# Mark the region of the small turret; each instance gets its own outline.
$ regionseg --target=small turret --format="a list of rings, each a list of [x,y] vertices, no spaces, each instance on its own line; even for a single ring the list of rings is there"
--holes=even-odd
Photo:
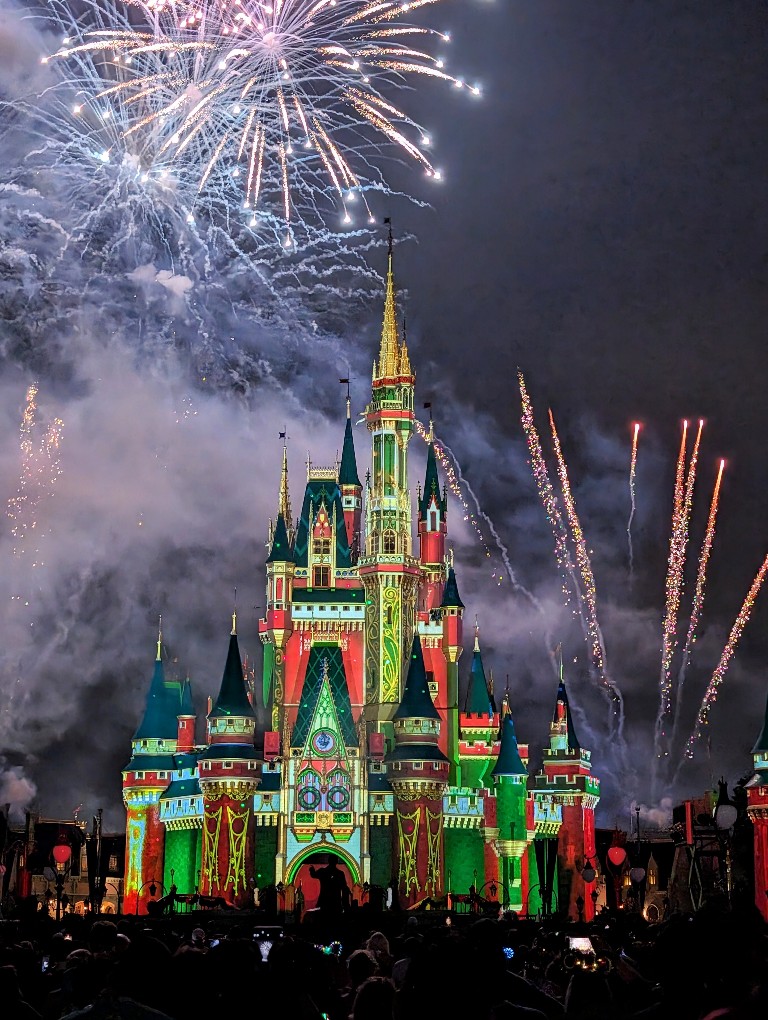
[[[177,752],[189,752],[193,750],[195,745],[195,728],[196,716],[193,703],[190,679],[187,677],[183,682],[181,690],[181,703],[177,718]]]
[[[527,818],[527,769],[522,760],[511,714],[506,714],[501,727],[501,745],[492,774],[496,799],[496,814],[498,833],[496,844],[501,864],[500,879],[508,891],[511,905],[514,910],[523,910],[525,893],[528,882],[526,854],[529,842]]]
[[[479,643],[479,629],[476,624],[472,664],[470,672],[470,677],[465,704],[465,715],[483,716],[487,719],[493,717],[495,713],[485,674]]]
[[[339,465],[338,482],[341,493],[344,521],[352,562],[356,563],[359,557],[360,551],[362,501],[362,486],[358,476],[352,428],[350,399],[348,394],[347,399],[347,414],[341,460]]]
[[[447,533],[447,499],[441,494],[438,476],[434,441],[432,437],[432,421],[430,421],[428,437],[429,439],[424,487],[418,500],[418,528],[420,559],[425,577],[425,610],[431,611],[440,607],[443,599],[443,588],[446,577],[445,548]]]

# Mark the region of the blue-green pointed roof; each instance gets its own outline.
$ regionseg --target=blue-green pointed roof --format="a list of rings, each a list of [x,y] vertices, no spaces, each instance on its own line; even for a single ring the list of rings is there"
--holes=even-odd
[[[493,706],[485,674],[478,642],[476,640],[474,649],[469,681],[465,703],[465,712],[469,714],[482,715],[493,715]]]
[[[177,717],[180,705],[179,688],[177,683],[167,684],[162,660],[158,658],[155,663],[144,714],[141,722],[134,735],[134,739],[175,739],[178,731]]]
[[[342,739],[346,747],[354,747],[359,744],[351,708],[351,703],[341,648],[337,645],[314,644],[311,648],[295,724],[291,738],[292,746],[296,747],[305,745],[309,734],[320,694],[326,669],[331,694]]]
[[[501,745],[497,760],[491,775],[495,777],[510,776],[527,776],[528,772],[520,756],[514,726],[511,715],[507,715],[504,720],[501,731]]]
[[[426,515],[433,496],[434,496],[439,509],[444,513],[446,509],[446,501],[441,495],[438,475],[434,442],[431,441],[428,445],[426,469],[424,487],[419,502],[419,513],[423,519]]]
[[[557,707],[557,702],[564,702],[567,724],[567,728],[568,746],[570,750],[575,751],[581,750],[581,746],[575,731],[572,714],[569,704],[567,692],[564,680],[561,678],[558,688],[557,700],[553,717],[554,722],[558,722]]]
[[[448,575],[442,598],[441,608],[464,608],[464,605],[460,597],[454,567],[449,567]]]
[[[293,554],[288,536],[286,524],[282,512],[279,512],[273,534],[272,545],[269,555],[267,559],[267,563],[276,562],[293,562]]]
[[[755,745],[752,750],[752,754],[758,754],[768,752],[768,702],[767,700],[763,726],[762,730]]]
[[[195,717],[195,711],[192,696],[191,681],[187,677],[183,682],[181,690],[181,698],[180,707],[178,711],[178,716],[188,716]]]
[[[346,529],[344,525],[343,507],[341,494],[338,483],[331,479],[311,479],[307,482],[293,550],[295,564],[299,567],[308,567],[308,545],[312,528],[321,505],[325,506],[329,519],[335,518],[336,567],[351,567],[352,563]]]
[[[420,638],[417,632],[413,640],[406,681],[401,701],[393,717],[394,720],[410,718],[425,718],[440,719],[429,690]]]
[[[254,710],[248,698],[243,674],[241,658],[236,633],[231,633],[230,638],[228,653],[219,694],[208,718],[223,716],[231,716],[255,718]]]
[[[361,487],[357,469],[353,438],[351,417],[347,416],[344,439],[340,464],[338,481],[340,485],[345,485]]]

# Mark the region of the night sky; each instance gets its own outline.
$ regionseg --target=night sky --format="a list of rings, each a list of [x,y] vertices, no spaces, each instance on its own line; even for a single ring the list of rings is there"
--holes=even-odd
[[[602,824],[625,821],[634,797],[662,821],[666,799],[698,792],[721,772],[732,782],[748,770],[768,691],[768,592],[760,599],[714,710],[708,736],[676,782],[651,788],[649,779],[674,466],[682,417],[706,419],[686,579],[689,594],[718,458],[727,465],[703,624],[692,664],[681,734],[686,736],[733,619],[768,548],[765,387],[768,106],[765,83],[768,13],[763,3],[602,0],[453,0],[426,11],[424,22],[451,29],[450,69],[483,86],[482,98],[432,85],[413,95],[411,108],[430,131],[445,179],[438,185],[395,165],[390,179],[432,205],[425,210],[394,199],[377,210],[413,239],[397,246],[396,263],[418,386],[417,403],[432,400],[438,433],[452,449],[508,552],[517,579],[540,601],[541,612],[512,587],[492,538],[490,560],[454,500],[451,520],[469,644],[476,611],[486,660],[501,687],[508,673],[516,726],[536,762],[556,692],[547,650],[562,640],[581,741],[594,747],[595,772],[603,779]],[[27,384],[38,379],[41,420],[64,419],[61,478],[38,505],[45,566],[34,575],[15,557],[7,520],[0,524],[3,599],[22,589],[30,595],[25,613],[15,606],[0,630],[3,706],[0,747],[6,751],[4,799],[25,802],[34,783],[42,813],[68,815],[80,801],[119,822],[119,778],[150,676],[156,615],[162,610],[169,653],[190,671],[199,699],[216,689],[224,662],[232,587],[246,608],[263,603],[265,522],[276,506],[280,429],[289,428],[294,506],[299,501],[306,448],[318,463],[330,463],[341,441],[343,404],[336,378],[352,372],[355,409],[363,408],[380,319],[380,297],[361,310],[332,297],[295,319],[264,315],[242,272],[207,281],[157,277],[163,260],[143,252],[120,266],[60,245],[65,199],[54,178],[35,182],[39,195],[0,194],[0,479],[5,500],[16,491],[20,467],[18,429]],[[629,769],[622,769],[607,738],[605,704],[589,678],[583,640],[559,593],[552,539],[529,472],[520,421],[517,366],[524,371],[545,440],[547,407],[555,412],[594,566],[610,670],[626,696]],[[0,94],[11,101],[34,86],[41,42],[7,2],[0,18]],[[634,529],[635,579],[630,587],[627,560],[629,440],[632,421],[642,421]],[[6,108],[4,124],[12,126],[7,179],[12,180],[24,152],[23,130]],[[242,645],[257,655],[255,611],[243,608]],[[423,467],[424,446],[413,440],[413,485]],[[366,434],[357,431],[358,464],[367,467]],[[384,268],[384,247],[367,257],[377,272]]]

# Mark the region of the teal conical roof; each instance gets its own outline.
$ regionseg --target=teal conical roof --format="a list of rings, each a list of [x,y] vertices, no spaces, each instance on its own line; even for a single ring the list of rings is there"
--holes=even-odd
[[[273,535],[272,546],[269,555],[267,559],[267,563],[276,562],[293,562],[293,555],[288,537],[286,523],[281,511],[278,515]]]
[[[413,640],[409,665],[405,686],[400,704],[393,717],[394,720],[410,718],[433,719],[440,718],[429,691],[420,638],[417,633]]]
[[[445,513],[445,501],[441,496],[437,467],[434,442],[430,442],[428,446],[426,472],[423,492],[419,500],[419,512],[422,518],[425,517],[433,496],[435,497],[439,509]]]
[[[763,726],[762,730],[755,745],[752,750],[752,754],[760,754],[768,752],[768,702],[767,700]]]
[[[557,700],[553,717],[553,722],[557,723],[560,719],[558,707],[559,703],[563,704],[565,712],[567,725],[568,748],[573,751],[579,751],[581,746],[575,731],[572,714],[569,705],[567,692],[564,680],[561,678],[558,688]]]
[[[213,708],[207,717],[232,716],[255,718],[255,714],[247,694],[236,632],[230,635],[229,648],[219,693]]]
[[[349,415],[346,421],[345,432],[339,471],[338,482],[340,486],[344,485],[361,487],[361,483],[358,476],[354,446],[351,417]]]
[[[451,565],[449,568],[446,584],[443,593],[441,608],[464,608],[464,605],[460,597],[454,569]]]
[[[187,677],[183,682],[181,690],[181,703],[178,712],[178,716],[189,716],[194,717],[195,713],[192,696],[191,681]]]
[[[155,663],[143,718],[134,735],[134,739],[176,739],[178,727],[177,718],[180,706],[179,691],[177,684],[167,685],[162,661],[159,657]]]
[[[484,715],[493,715],[493,707],[485,674],[478,640],[476,638],[465,705],[465,712],[469,714]]]
[[[491,775],[495,777],[510,776],[527,776],[528,772],[520,756],[514,726],[511,715],[506,715],[501,730],[501,745],[498,757]]]

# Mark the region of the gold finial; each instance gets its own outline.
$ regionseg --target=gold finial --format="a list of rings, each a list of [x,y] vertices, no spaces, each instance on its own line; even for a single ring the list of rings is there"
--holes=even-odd
[[[393,271],[393,238],[391,224],[391,219],[387,218],[384,222],[389,225],[388,240],[388,264],[385,295],[384,312],[378,368],[378,378],[398,376],[401,359],[395,303],[395,297]]]
[[[162,614],[159,615],[158,634],[156,657],[156,661],[161,661],[162,655]]]
[[[346,411],[347,419],[351,419],[351,405],[350,382],[350,377],[339,378],[339,384],[346,384]]]
[[[237,633],[236,629],[237,617],[236,601],[237,597],[237,586],[234,589],[234,603],[232,615],[232,624],[231,635],[236,635]]]
[[[475,618],[475,626],[474,649],[475,653],[480,651],[479,642],[479,625],[477,615]]]
[[[556,652],[559,658],[559,678],[561,683],[563,682],[564,678],[563,657],[562,652],[562,645],[560,642],[557,647]]]

